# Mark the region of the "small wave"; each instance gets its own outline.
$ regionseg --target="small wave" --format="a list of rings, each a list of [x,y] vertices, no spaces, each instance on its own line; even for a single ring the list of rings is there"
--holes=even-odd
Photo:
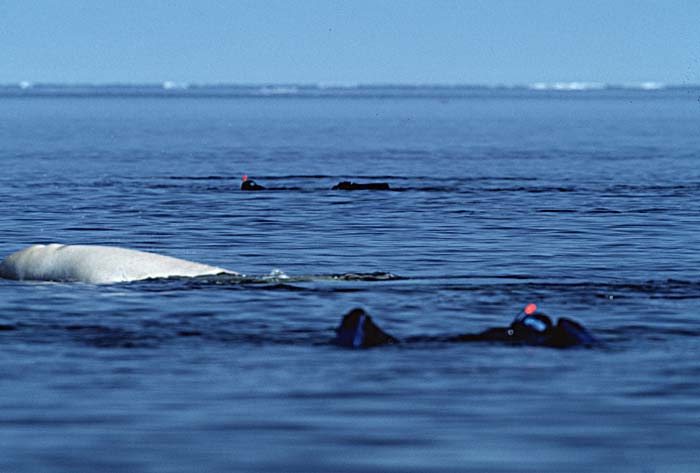
[[[0,330],[13,331],[3,337],[18,337],[25,342],[48,343],[62,343],[66,341],[102,349],[153,349],[181,338],[195,338],[224,343],[263,345],[290,344],[327,345],[330,341],[330,334],[334,327],[316,324],[306,327],[272,324],[251,317],[243,324],[232,323],[228,318],[208,317],[200,320],[190,318],[164,322],[156,320],[141,320],[135,323],[120,318],[109,324],[95,323],[81,323],[40,320],[14,325],[0,325]],[[638,347],[640,340],[655,341],[668,341],[682,337],[698,338],[700,329],[693,324],[686,326],[673,321],[656,321],[652,323],[626,323],[605,327],[592,327],[592,332],[601,343],[598,348],[609,350],[625,349],[625,342],[633,342]],[[397,347],[422,349],[439,344],[460,343],[455,339],[455,335],[464,335],[465,331],[459,327],[452,327],[449,333],[442,335],[409,335],[402,339],[406,342]],[[308,289],[276,284],[275,290],[303,291]],[[471,340],[480,343],[493,343],[485,340]],[[479,329],[472,328],[468,333],[478,333]]]
[[[369,273],[347,273],[330,275],[330,276],[321,277],[321,279],[326,279],[348,281],[382,281],[403,280],[404,278],[389,272],[373,272]]]
[[[240,180],[240,176],[234,176],[209,175],[205,176],[167,176],[162,179],[175,180],[236,180],[236,181]]]
[[[479,193],[523,193],[536,194],[559,193],[592,193],[618,195],[633,193],[664,193],[669,196],[685,196],[700,191],[700,182],[691,181],[675,183],[641,184],[620,184],[592,183],[549,185],[536,177],[496,176],[484,176],[435,178],[431,176],[383,175],[333,176],[329,175],[305,175],[270,175],[254,176],[257,182],[265,186],[267,192],[280,192],[329,193],[336,184],[347,180],[360,183],[388,183],[390,192],[425,192],[470,194]],[[228,193],[237,192],[240,188],[240,176],[218,175],[187,176],[179,175],[144,177],[138,179],[123,177],[94,181],[90,186],[101,188],[107,187],[136,186],[154,190],[187,188],[192,191],[211,193],[217,192]],[[651,212],[656,210],[642,209],[638,212]],[[16,183],[8,183],[14,187],[22,187]]]
[[[621,214],[625,212],[618,210],[606,208],[594,208],[585,212],[585,213],[590,214]]]
[[[688,191],[695,192],[700,191],[700,183],[686,183],[684,184],[680,184],[660,185],[656,184],[652,185],[639,185],[621,184],[610,187],[604,190],[608,192],[631,191],[662,192],[669,191]]]
[[[539,213],[578,213],[578,210],[572,209],[540,209],[536,211]]]
[[[297,286],[290,284],[277,283],[275,284],[271,284],[247,286],[245,287],[251,287],[258,290],[269,291],[296,292],[302,292],[310,290],[304,287]]]
[[[158,328],[147,330],[131,329],[101,325],[90,325],[75,324],[63,326],[52,326],[51,329],[65,330],[72,334],[72,338],[76,341],[99,348],[155,348],[168,338],[168,334],[162,331],[156,330]]]
[[[264,285],[268,288],[275,288],[271,284],[284,285],[281,289],[287,289],[293,284],[321,281],[344,281],[375,282],[403,280],[407,278],[388,272],[381,271],[369,272],[358,272],[300,275],[290,275],[279,269],[275,269],[266,275],[222,274],[189,278],[177,277],[154,279],[125,283],[132,287],[154,292],[174,290],[172,286],[184,284],[181,288],[186,289],[209,286],[239,286]]]
[[[286,273],[279,269],[273,269],[270,273],[266,278],[267,278],[271,280],[286,280],[290,279],[288,275]]]
[[[505,274],[499,275],[477,274],[441,275],[414,277],[407,277],[384,271],[297,275],[290,275],[278,269],[266,275],[239,275],[223,274],[190,278],[169,278],[158,280],[149,280],[126,283],[131,286],[153,290],[172,290],[172,287],[164,287],[162,281],[169,281],[175,284],[187,283],[183,289],[201,286],[219,285],[240,286],[282,284],[287,285],[318,281],[382,282],[389,281],[412,281],[418,283],[424,289],[454,291],[476,291],[500,289],[510,293],[522,292],[533,293],[544,291],[551,293],[577,293],[606,298],[615,297],[623,297],[636,294],[646,295],[651,298],[692,299],[700,298],[700,281],[672,279],[639,281],[555,281],[544,280],[525,274]]]
[[[547,186],[519,186],[515,187],[502,187],[478,189],[479,191],[490,192],[520,192],[537,193],[568,192],[574,192],[577,190],[575,187]]]
[[[475,292],[498,289],[511,294],[523,293],[531,296],[538,293],[557,294],[574,294],[590,296],[605,299],[615,299],[633,296],[645,296],[651,299],[700,299],[700,282],[668,279],[659,281],[651,280],[644,282],[588,282],[584,281],[564,282],[534,281],[509,283],[445,284],[441,284],[441,289],[451,291],[471,291]],[[486,275],[483,279],[490,279]]]
[[[491,182],[494,181],[523,181],[523,177],[515,176],[481,176],[459,177],[451,177],[447,179],[441,179],[425,175],[417,176],[395,175],[388,174],[382,175],[335,175],[313,174],[293,174],[289,175],[250,175],[248,177],[261,181],[302,180],[327,180],[334,183],[349,180],[379,180],[428,182],[443,181],[458,183]],[[232,181],[239,184],[242,174],[233,176],[219,175],[191,176],[181,176],[175,175],[155,178],[155,179],[178,180],[191,180],[195,181],[204,180],[217,180]],[[527,181],[538,181],[537,177],[528,177]],[[437,188],[450,187],[448,186],[433,186]]]

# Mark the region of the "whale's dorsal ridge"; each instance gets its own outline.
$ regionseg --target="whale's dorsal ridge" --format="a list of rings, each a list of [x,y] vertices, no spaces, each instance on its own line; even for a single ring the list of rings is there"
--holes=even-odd
[[[0,264],[0,277],[8,279],[52,281],[77,281],[98,284],[133,281],[156,278],[179,277],[191,277],[220,274],[239,274],[226,269],[153,253],[117,247],[84,245],[67,245],[54,243],[46,245],[34,245],[9,255]]]

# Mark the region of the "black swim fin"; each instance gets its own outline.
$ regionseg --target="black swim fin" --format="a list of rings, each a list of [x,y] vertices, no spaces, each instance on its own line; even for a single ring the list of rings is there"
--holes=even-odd
[[[559,348],[563,348],[580,345],[586,346],[590,346],[598,343],[591,333],[584,327],[580,324],[568,318],[560,318],[555,326],[552,330],[552,334],[547,341],[546,345]]]
[[[331,188],[331,190],[391,190],[389,184],[384,182],[378,183],[357,183],[349,181],[342,181]]]
[[[357,308],[347,313],[336,330],[335,344],[347,348],[368,348],[388,344],[397,343],[398,340],[381,329],[374,323],[370,315],[366,313],[363,309]]]

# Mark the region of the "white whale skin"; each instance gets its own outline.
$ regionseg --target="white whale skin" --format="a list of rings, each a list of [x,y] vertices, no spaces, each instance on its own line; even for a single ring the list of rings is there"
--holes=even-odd
[[[239,273],[221,268],[157,254],[117,247],[101,246],[52,244],[48,245],[34,245],[9,255],[0,264],[0,277],[7,279],[47,281],[76,281],[99,284],[134,281],[155,278],[180,277],[192,277],[225,273],[235,275]]]

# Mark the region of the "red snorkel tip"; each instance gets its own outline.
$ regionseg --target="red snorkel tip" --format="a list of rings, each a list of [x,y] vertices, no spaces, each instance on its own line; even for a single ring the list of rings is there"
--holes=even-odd
[[[529,316],[535,313],[537,309],[537,308],[536,304],[532,303],[529,303],[523,310],[523,312],[528,316]]]
[[[248,177],[247,175],[243,175],[242,177],[242,181],[245,181],[243,182],[247,181]]]

